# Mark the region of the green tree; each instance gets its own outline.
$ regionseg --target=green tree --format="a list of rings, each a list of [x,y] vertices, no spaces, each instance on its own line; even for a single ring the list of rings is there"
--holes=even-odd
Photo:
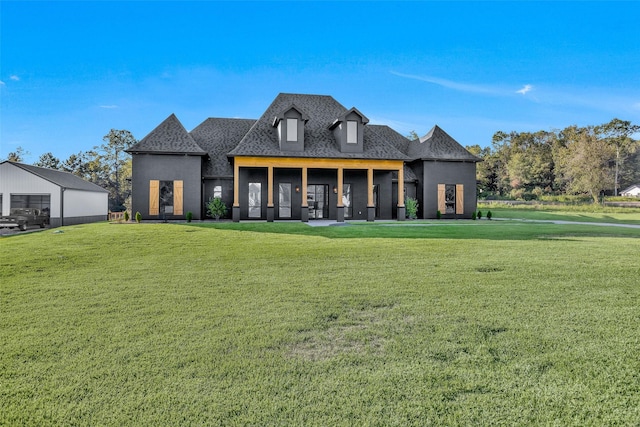
[[[62,168],[62,162],[50,152],[46,153],[42,154],[39,158],[34,164],[36,166],[52,169],[58,170]]]
[[[483,160],[480,162],[476,163],[477,196],[483,198],[497,191],[496,180],[496,175],[495,171],[496,167],[496,159],[492,150],[491,147],[480,147],[478,144],[465,147],[469,152]]]
[[[220,197],[210,197],[207,203],[207,211],[216,221],[220,218],[225,216],[227,212],[227,207]]]
[[[23,162],[25,157],[31,154],[19,145],[14,152],[9,152],[7,158],[7,160],[14,162],[20,163]]]
[[[412,141],[418,140],[420,138],[418,134],[417,134],[415,130],[413,130],[409,132],[410,133],[406,135],[406,138]]]
[[[118,209],[122,208],[128,189],[125,183],[127,179],[131,177],[130,168],[127,172],[127,164],[130,163],[131,157],[124,151],[133,145],[138,142],[130,132],[131,131],[111,129],[109,133],[103,137],[103,144],[94,148],[98,154],[98,160],[102,165],[105,170],[106,177],[105,188],[109,189],[112,207]]]
[[[70,155],[70,157],[62,163],[61,169],[65,171],[69,172],[86,180],[107,189],[107,168],[102,164],[98,155],[95,151],[90,150],[86,152],[80,151],[79,153]]]
[[[559,166],[566,184],[568,192],[587,194],[591,197],[594,203],[598,202],[600,194],[605,190],[613,187],[614,180],[611,162],[615,155],[615,148],[604,139],[598,137],[593,126],[581,128],[572,125],[561,132],[561,137],[565,140],[566,146],[559,153]]]
[[[614,195],[618,196],[619,180],[624,164],[628,157],[636,151],[639,142],[632,139],[631,135],[640,131],[640,126],[636,125],[632,125],[630,121],[625,121],[615,118],[608,123],[596,127],[595,131],[605,140],[607,144],[611,145],[615,151],[614,164],[615,164],[614,175]]]

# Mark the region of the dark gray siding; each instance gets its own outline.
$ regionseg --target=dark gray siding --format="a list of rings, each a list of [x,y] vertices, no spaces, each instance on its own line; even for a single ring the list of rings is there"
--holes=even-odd
[[[443,218],[470,218],[473,212],[476,208],[476,162],[440,161],[423,161],[423,176],[421,192],[422,198],[419,202],[423,208],[422,212],[423,218],[435,218],[438,209],[437,192],[437,188],[438,184],[460,184],[464,185],[464,214],[456,216],[452,215],[448,216],[443,216]]]
[[[208,201],[214,194],[214,186],[221,186],[222,192],[222,200],[225,204],[227,208],[227,215],[223,218],[231,218],[231,215],[233,203],[233,178],[213,178],[204,180],[204,195],[202,203],[202,218],[207,218],[206,206],[205,206]]]
[[[201,169],[202,171],[202,161],[200,156],[143,154],[133,154],[132,159],[132,192],[134,196],[132,200],[132,216],[137,212],[141,213],[143,219],[158,219],[159,216],[149,216],[149,182],[153,180],[168,181],[183,180],[183,215],[167,215],[166,219],[184,219],[187,212],[192,211],[194,220],[200,220],[203,209]]]

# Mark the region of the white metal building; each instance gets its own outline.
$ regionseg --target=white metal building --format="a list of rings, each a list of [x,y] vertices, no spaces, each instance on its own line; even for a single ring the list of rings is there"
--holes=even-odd
[[[0,165],[0,210],[3,215],[10,215],[10,208],[34,208],[39,209],[43,212],[49,212],[51,226],[54,227],[108,220],[108,191],[99,186],[84,180],[70,173],[8,161],[3,161]]]
[[[624,190],[623,190],[619,193],[623,196],[630,197],[640,197],[640,184],[636,184],[629,187]]]

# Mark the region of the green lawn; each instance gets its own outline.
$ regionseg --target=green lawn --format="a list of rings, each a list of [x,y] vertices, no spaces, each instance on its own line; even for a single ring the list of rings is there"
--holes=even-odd
[[[583,222],[596,222],[640,225],[640,208],[603,207],[598,205],[589,204],[581,205],[520,205],[508,207],[502,204],[481,203],[478,208],[485,214],[490,210],[495,218],[521,219],[534,220],[553,220]]]
[[[360,224],[314,228],[298,223],[91,224],[0,239],[0,425],[260,425],[435,425],[640,425],[640,300],[639,229],[482,220]]]

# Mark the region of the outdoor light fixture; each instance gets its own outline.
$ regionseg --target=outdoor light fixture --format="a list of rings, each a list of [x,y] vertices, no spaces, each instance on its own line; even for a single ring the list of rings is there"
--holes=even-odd
[[[337,187],[335,186],[333,186],[333,190],[334,194],[337,194]]]
[[[299,193],[300,189],[300,187],[296,185],[295,188],[295,192],[298,193]]]

